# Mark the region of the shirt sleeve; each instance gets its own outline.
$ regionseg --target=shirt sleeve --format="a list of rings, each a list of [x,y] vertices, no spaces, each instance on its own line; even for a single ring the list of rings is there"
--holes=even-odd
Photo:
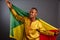
[[[54,36],[54,32],[52,32],[45,29],[47,28],[43,28],[45,27],[39,22],[38,27],[39,25],[39,30],[41,34],[48,35]]]
[[[16,11],[12,8],[10,10],[15,18],[20,21],[24,22],[25,17],[18,15]]]

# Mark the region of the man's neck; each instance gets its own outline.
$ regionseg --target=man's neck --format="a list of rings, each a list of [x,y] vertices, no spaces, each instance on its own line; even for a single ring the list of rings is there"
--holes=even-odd
[[[30,18],[31,22],[35,21],[36,20],[35,16],[34,18]]]

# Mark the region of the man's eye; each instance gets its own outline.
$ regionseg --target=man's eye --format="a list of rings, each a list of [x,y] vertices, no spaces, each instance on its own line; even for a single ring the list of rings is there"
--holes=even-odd
[[[33,12],[32,11],[32,13],[33,13]]]

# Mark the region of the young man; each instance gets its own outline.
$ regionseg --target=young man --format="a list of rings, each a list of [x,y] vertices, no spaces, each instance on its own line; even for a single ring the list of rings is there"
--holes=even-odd
[[[58,33],[50,32],[52,31],[47,31],[43,26],[42,28],[42,24],[37,20],[36,19],[37,13],[38,15],[38,10],[35,8],[31,8],[30,12],[29,13],[29,17],[25,17],[18,15],[16,11],[12,8],[12,4],[7,0],[6,1],[7,5],[15,18],[20,21],[24,22],[25,28],[25,33],[26,35],[23,40],[39,40],[40,33],[44,34],[45,35],[53,36],[57,34]]]

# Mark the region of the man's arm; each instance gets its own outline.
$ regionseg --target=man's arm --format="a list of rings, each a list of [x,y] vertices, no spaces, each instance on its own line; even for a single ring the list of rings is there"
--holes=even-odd
[[[53,35],[56,33],[46,30],[43,26],[42,28],[42,24],[40,22],[39,25],[39,32],[45,35],[55,36]]]
[[[10,0],[5,0],[6,3],[9,8],[12,8],[12,4],[8,1]]]
[[[12,4],[8,1],[10,0],[6,0],[6,3],[8,7],[12,13],[15,18],[20,21],[24,21],[24,17],[18,15],[16,11],[12,8]]]

